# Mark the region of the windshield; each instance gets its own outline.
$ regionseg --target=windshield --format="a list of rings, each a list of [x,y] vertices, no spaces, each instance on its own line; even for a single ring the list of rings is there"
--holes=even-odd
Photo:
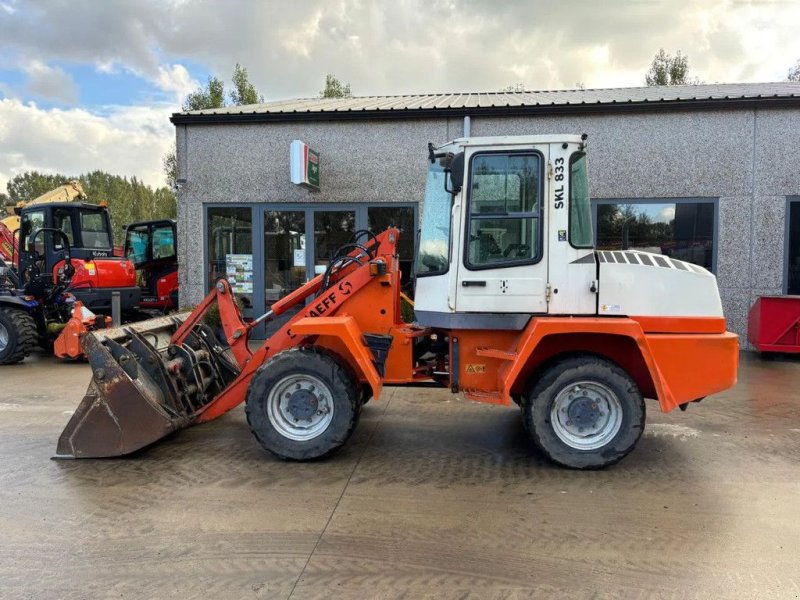
[[[438,162],[429,165],[423,209],[423,215],[416,271],[418,276],[442,274],[448,271],[449,259],[451,208],[451,196],[445,189],[444,181],[445,175],[443,168]]]
[[[82,246],[86,248],[103,249],[110,250],[112,246],[111,242],[111,238],[104,212],[95,210],[85,209],[80,209],[80,225]]]
[[[569,213],[569,239],[572,246],[578,248],[591,248],[593,244],[592,219],[588,182],[586,155],[582,153],[575,153],[570,160],[570,188],[569,198],[570,202]]]

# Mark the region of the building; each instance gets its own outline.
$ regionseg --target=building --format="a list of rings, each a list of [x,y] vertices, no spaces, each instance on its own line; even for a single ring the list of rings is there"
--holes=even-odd
[[[197,304],[216,277],[231,272],[251,314],[261,314],[268,305],[323,268],[332,250],[349,240],[354,230],[398,225],[403,232],[403,268],[410,270],[420,203],[423,199],[428,141],[438,144],[466,135],[585,133],[589,135],[590,187],[594,205],[596,242],[600,248],[646,248],[705,266],[717,275],[729,328],[744,335],[748,309],[759,294],[800,293],[800,100],[800,83],[706,85],[541,92],[508,92],[294,100],[174,114],[179,172],[179,255],[183,304]],[[321,157],[321,189],[315,193],[290,182],[290,146],[293,140],[306,141]]]

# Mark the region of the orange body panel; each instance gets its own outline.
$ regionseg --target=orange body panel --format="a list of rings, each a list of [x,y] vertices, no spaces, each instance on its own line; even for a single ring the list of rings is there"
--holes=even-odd
[[[738,336],[724,331],[719,332],[720,319],[677,319],[648,317],[644,322],[655,331],[684,331],[691,326],[700,332],[679,334],[645,333],[639,319],[586,317],[533,317],[523,332],[467,330],[451,332],[459,345],[459,387],[470,398],[491,403],[508,404],[512,395],[522,394],[537,368],[556,356],[576,352],[587,352],[604,356],[622,366],[636,381],[645,397],[657,398],[663,411],[667,412],[680,405],[735,386],[738,363]]]
[[[83,306],[80,301],[76,301],[72,308],[72,316],[53,343],[53,351],[56,356],[60,358],[78,359],[84,357],[80,339],[82,335],[93,329],[98,325],[97,319],[103,319],[103,326],[109,326],[112,318],[95,315],[85,320],[82,316],[82,310]]]
[[[644,397],[657,399],[665,413],[680,405],[734,386],[738,361],[738,337],[725,331],[723,318],[659,317],[532,317],[523,330],[431,330],[403,323],[400,317],[400,274],[396,252],[397,230],[391,228],[378,236],[377,262],[382,274],[370,274],[371,269],[351,263],[341,268],[326,290],[321,292],[322,275],[271,306],[276,316],[295,306],[308,303],[254,353],[247,346],[248,333],[256,323],[244,324],[227,283],[223,280],[173,336],[173,343],[179,343],[215,301],[219,304],[222,323],[233,352],[242,369],[238,377],[196,418],[198,422],[211,420],[244,401],[248,385],[258,368],[279,352],[300,345],[316,345],[331,350],[349,363],[363,384],[368,384],[378,399],[382,384],[401,384],[432,379],[475,400],[507,405],[513,396],[524,394],[540,368],[556,357],[574,353],[598,354],[618,364],[636,381]],[[450,340],[449,372],[443,358],[435,367],[429,362],[415,366],[415,341],[432,333]],[[384,376],[380,376],[363,334],[392,335],[392,342],[384,366]]]

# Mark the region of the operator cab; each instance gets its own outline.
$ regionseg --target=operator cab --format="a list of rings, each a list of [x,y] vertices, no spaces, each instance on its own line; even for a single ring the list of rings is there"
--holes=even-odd
[[[23,263],[37,256],[44,260],[45,264],[51,267],[63,259],[64,249],[59,237],[45,234],[36,236],[31,246],[30,235],[43,227],[58,229],[66,235],[72,250],[72,257],[87,260],[100,257],[110,257],[113,253],[111,225],[107,210],[104,206],[79,203],[57,203],[55,204],[42,204],[23,209],[21,216],[20,233],[21,259]]]
[[[596,268],[592,245],[591,211],[586,170],[585,138],[580,136],[509,136],[488,138],[462,138],[438,148],[429,147],[430,158],[416,271],[417,279],[415,312],[420,325],[443,328],[488,329],[522,329],[533,314],[596,314]]]

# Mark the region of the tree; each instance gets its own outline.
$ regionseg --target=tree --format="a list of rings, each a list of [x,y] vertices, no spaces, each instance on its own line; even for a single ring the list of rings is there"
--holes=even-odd
[[[511,84],[500,90],[502,92],[514,93],[515,92],[521,92],[525,91],[525,86],[524,82],[516,82],[518,83]]]
[[[688,81],[688,75],[689,68],[688,61],[688,57],[683,55],[678,51],[674,57],[668,54],[661,48],[656,54],[652,62],[649,70],[645,76],[647,86],[682,85],[697,83],[697,81]]]
[[[320,93],[320,98],[348,98],[352,97],[350,83],[344,84],[332,74],[327,74],[325,82],[325,87]]]
[[[61,175],[51,175],[40,173],[37,171],[29,171],[16,176],[7,183],[7,193],[13,204],[23,201],[30,201],[47,192],[63,184],[70,179]]]
[[[167,181],[167,185],[169,189],[175,189],[178,177],[178,167],[175,144],[162,158],[162,163],[163,171]]]
[[[205,88],[199,88],[187,95],[183,102],[182,109],[188,111],[221,108],[225,106],[225,100],[224,85],[222,81],[215,76],[210,76],[208,80]]]
[[[209,76],[206,86],[199,88],[187,95],[182,104],[182,110],[189,111],[221,108],[226,107],[224,83],[217,76]],[[263,103],[264,99],[249,80],[246,68],[237,63],[234,68],[232,79],[234,88],[229,94],[230,100],[233,105],[239,105]],[[163,171],[170,189],[174,189],[178,175],[178,168],[175,145],[162,156],[162,165]]]
[[[232,79],[235,89],[230,92],[230,98],[233,105],[243,105],[263,103],[265,98],[257,92],[254,86],[249,80],[246,68],[237,63],[234,69],[234,73]]]
[[[136,221],[149,220],[161,218],[175,218],[177,212],[175,197],[171,190],[165,187],[154,189],[140,181],[136,177],[128,178],[99,171],[95,171],[75,177],[60,174],[46,175],[33,171],[23,173],[12,178],[7,184],[8,194],[7,198],[13,203],[34,199],[43,193],[49,191],[70,180],[76,179],[80,181],[90,203],[107,202],[114,230],[114,237],[118,242],[122,240],[122,229],[124,225]]]
[[[800,58],[794,66],[788,71],[787,76],[787,81],[800,82]]]

